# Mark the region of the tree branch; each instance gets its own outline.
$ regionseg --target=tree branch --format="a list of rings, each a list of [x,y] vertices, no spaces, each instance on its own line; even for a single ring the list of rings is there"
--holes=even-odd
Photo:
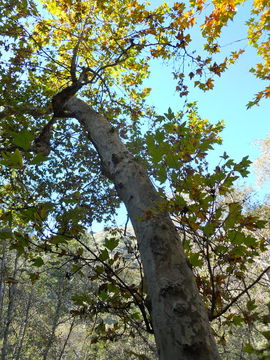
[[[241,296],[248,292],[252,287],[258,283],[263,276],[264,275],[270,270],[270,266],[268,266],[257,278],[256,280],[255,280],[247,287],[242,291],[226,306],[218,313],[214,315],[209,319],[212,320],[213,320],[224,314]]]

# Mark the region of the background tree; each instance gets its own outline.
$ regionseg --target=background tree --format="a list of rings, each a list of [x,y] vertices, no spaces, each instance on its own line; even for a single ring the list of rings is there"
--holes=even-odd
[[[257,180],[260,185],[264,182],[268,182],[269,178],[269,157],[270,141],[268,136],[267,138],[259,140],[258,139],[258,144],[260,147],[260,155],[256,160],[255,164],[256,170]]]

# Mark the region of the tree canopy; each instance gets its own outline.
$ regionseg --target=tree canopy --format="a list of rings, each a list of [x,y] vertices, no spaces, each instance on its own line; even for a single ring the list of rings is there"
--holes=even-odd
[[[221,143],[222,122],[213,125],[198,114],[196,104],[189,97],[190,85],[203,91],[213,90],[216,77],[220,77],[240,56],[245,56],[245,46],[254,46],[258,55],[258,63],[249,71],[262,80],[262,88],[247,105],[248,108],[270,97],[270,87],[264,84],[270,77],[269,39],[270,12],[267,0],[255,0],[246,21],[248,43],[225,54],[220,44],[224,27],[229,26],[237,14],[237,8],[246,2],[238,0],[159,3],[156,7],[144,1],[0,1],[0,70],[1,99],[0,99],[1,209],[0,209],[2,266],[1,282],[13,289],[18,281],[30,281],[34,285],[48,273],[49,264],[55,264],[54,268],[65,269],[62,274],[66,280],[58,280],[59,309],[56,304],[53,337],[49,337],[43,356],[46,360],[62,311],[62,295],[67,280],[79,275],[95,283],[93,292],[73,295],[74,308],[65,310],[73,316],[88,316],[92,319],[96,304],[102,315],[94,327],[92,342],[119,339],[121,333],[155,333],[155,312],[148,283],[156,282],[147,272],[148,255],[142,253],[142,240],[139,239],[136,229],[170,215],[204,305],[207,307],[217,341],[224,347],[234,327],[258,325],[259,346],[250,340],[243,341],[243,348],[251,356],[269,359],[269,298],[256,299],[255,290],[269,274],[269,266],[256,266],[261,256],[269,250],[269,240],[262,232],[267,230],[267,216],[259,216],[246,197],[236,193],[235,182],[239,177],[247,177],[250,161],[246,156],[237,164],[225,152],[212,171],[206,157],[215,144]],[[119,246],[127,241],[126,230],[113,229],[110,236],[104,235],[104,244],[93,247],[94,239],[84,238],[94,221],[111,222],[125,196],[138,184],[141,202],[144,187],[133,179],[149,177],[156,187],[151,200],[154,205],[146,208],[130,197],[142,212],[133,218],[140,256],[130,234],[131,242],[119,251]],[[150,72],[153,58],[172,66],[177,91],[183,100],[183,108],[175,115],[168,104],[168,112],[162,116],[146,103],[151,89],[143,85]],[[12,305],[16,298],[2,286],[0,291],[1,308],[8,310],[2,335],[2,358],[5,359],[8,352]],[[85,119],[86,103],[93,119],[108,126],[107,137],[103,136],[102,146],[98,145],[100,133],[97,125],[95,134]],[[116,151],[110,154],[110,161],[102,154],[110,151],[117,132],[123,145],[120,156]],[[204,49],[200,55],[194,48],[193,37],[196,32],[203,37]],[[115,327],[105,328],[103,314],[112,314],[118,318]],[[165,256],[159,238],[151,250],[159,264],[159,256]],[[126,174],[119,164],[126,160],[127,185],[117,180],[117,174]],[[166,284],[166,291],[174,296],[175,286]],[[132,269],[126,279],[124,274],[128,262]],[[173,310],[183,315],[184,304]],[[15,355],[19,356],[22,347],[16,347]],[[18,270],[25,261],[25,270]],[[134,164],[130,173],[127,165]],[[10,262],[7,272],[4,265]],[[132,254],[132,262],[126,255]],[[123,188],[130,188],[123,194]]]

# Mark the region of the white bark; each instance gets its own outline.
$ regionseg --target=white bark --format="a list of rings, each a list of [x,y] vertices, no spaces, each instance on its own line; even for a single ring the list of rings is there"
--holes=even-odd
[[[105,117],[99,114],[83,101],[74,97],[65,104],[65,109],[72,113],[86,131],[100,156],[105,171],[113,182],[120,198],[124,202],[133,225],[136,235],[144,269],[152,310],[151,314],[160,360],[215,360],[220,359],[211,332],[206,309],[202,305],[192,272],[187,264],[181,243],[173,224],[167,215],[159,210],[158,205],[160,198],[150,181],[144,168],[128,151],[120,139],[116,131]],[[149,211],[148,216],[144,215]],[[151,212],[156,208],[156,212]]]

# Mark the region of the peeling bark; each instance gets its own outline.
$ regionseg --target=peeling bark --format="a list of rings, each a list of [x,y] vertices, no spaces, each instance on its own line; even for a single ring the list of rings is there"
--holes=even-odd
[[[117,132],[106,118],[93,110],[88,104],[77,98],[73,97],[66,104],[64,108],[78,120],[98,152],[104,168],[104,172],[113,182],[120,199],[124,202],[135,231],[141,256],[152,309],[151,314],[158,351],[160,360],[216,360],[220,359],[211,331],[206,310],[201,301],[191,269],[188,267],[181,242],[173,224],[168,215],[159,209],[160,198],[153,186],[144,168],[129,152],[118,136]]]

